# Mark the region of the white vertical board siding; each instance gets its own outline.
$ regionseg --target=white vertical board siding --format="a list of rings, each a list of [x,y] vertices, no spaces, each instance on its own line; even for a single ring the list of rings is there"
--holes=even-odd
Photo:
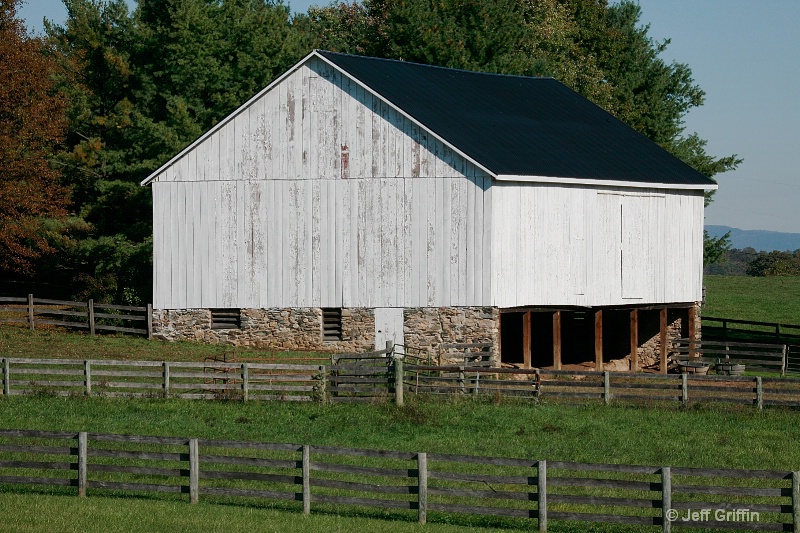
[[[702,224],[703,198],[700,192],[622,189],[611,190],[595,187],[574,187],[521,183],[504,183],[493,186],[492,264],[492,304],[501,307],[540,305],[569,305],[584,306],[697,301],[701,298],[702,274]]]
[[[442,177],[480,176],[481,171],[382,101],[332,67],[316,59],[312,59],[248,106],[238,110],[206,138],[163,171],[154,181],[218,181],[345,179],[351,178]]]
[[[483,289],[484,269],[490,266],[488,243],[474,236],[484,234],[485,218],[473,216],[475,211],[485,213],[487,196],[483,179],[449,178],[386,178],[380,179],[177,182],[154,184],[155,239],[154,244],[156,297],[154,304],[161,309],[211,307],[379,307],[394,308],[449,305],[481,306],[489,304]],[[449,230],[441,231],[445,219]],[[435,190],[438,198],[428,196]]]

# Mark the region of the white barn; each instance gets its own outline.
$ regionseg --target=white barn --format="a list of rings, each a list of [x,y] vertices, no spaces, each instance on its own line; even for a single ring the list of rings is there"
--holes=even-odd
[[[702,295],[703,192],[717,185],[555,79],[477,73],[316,50],[141,182],[152,187],[154,219],[154,328],[161,337],[269,345],[279,349],[360,350],[392,342],[433,349],[444,343],[492,342],[501,360],[528,366],[547,366],[590,359],[598,364],[630,353],[634,367],[645,341],[681,324],[684,334],[694,334],[695,305]]]

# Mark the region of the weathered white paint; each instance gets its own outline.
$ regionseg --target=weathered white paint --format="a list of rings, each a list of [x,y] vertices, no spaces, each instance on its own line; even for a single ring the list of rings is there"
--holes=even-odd
[[[154,305],[157,309],[225,307],[379,307],[600,305],[697,301],[701,296],[703,191],[627,186],[497,181],[415,122],[319,58],[313,56],[163,168],[153,177],[154,211]]]
[[[403,326],[404,322],[403,313],[403,308],[379,307],[374,309],[375,317],[375,349],[380,350],[385,349],[388,341],[392,342],[392,344],[404,345],[404,337]]]
[[[702,194],[682,191],[572,187],[527,183],[504,183],[493,186],[494,211],[492,242],[492,305],[501,307],[558,305],[593,306],[638,303],[686,302],[702,299]]]
[[[182,182],[154,182],[154,232],[155,284],[154,305],[157,309],[227,307],[415,307],[438,304],[431,294],[446,297],[447,305],[470,306],[485,305],[482,283],[490,252],[474,235],[483,235],[482,219],[469,217],[469,209],[461,197],[474,199],[473,211],[485,211],[485,180],[463,178],[382,178],[374,179],[293,180]],[[452,200],[426,201],[431,190],[458,196],[456,209]],[[445,232],[427,225],[430,220],[442,226],[444,220],[460,230]],[[467,226],[474,239],[467,243]],[[468,284],[466,270],[474,273]]]
[[[190,150],[164,167],[153,177],[153,181],[303,180],[378,177],[433,177],[484,176],[484,172],[430,135],[422,132],[416,124],[318,58],[312,58],[256,100],[252,100],[229,121],[203,138]]]

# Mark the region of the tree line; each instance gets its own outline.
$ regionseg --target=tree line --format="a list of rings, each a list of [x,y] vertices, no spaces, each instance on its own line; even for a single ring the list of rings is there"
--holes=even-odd
[[[140,0],[132,12],[124,0],[63,0],[68,14],[65,23],[46,22],[44,37],[29,36],[16,13],[21,0],[0,0],[0,269],[6,279],[49,281],[67,286],[75,297],[134,304],[150,301],[152,288],[152,210],[150,189],[138,186],[140,181],[315,48],[495,73],[554,77],[598,104],[709,177],[734,168],[741,162],[735,155],[716,157],[706,153],[706,140],[684,129],[683,118],[690,109],[703,104],[704,92],[694,81],[688,65],[660,58],[670,41],[653,41],[637,4],[629,0],[611,4],[603,0],[379,0],[332,4],[293,14],[287,6],[275,0]],[[726,243],[707,239],[707,259],[719,256]]]

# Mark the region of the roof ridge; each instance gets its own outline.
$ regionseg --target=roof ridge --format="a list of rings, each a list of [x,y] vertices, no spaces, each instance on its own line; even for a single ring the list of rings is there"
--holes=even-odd
[[[472,75],[481,75],[502,77],[509,78],[519,78],[528,80],[535,79],[560,81],[551,76],[533,76],[517,74],[507,74],[501,73],[480,71],[422,63],[400,59],[390,58],[383,58],[358,54],[352,54],[320,49],[314,49],[314,51],[322,55],[330,54],[331,55],[356,58],[373,61],[391,62],[408,65],[418,66],[449,71],[466,73]]]

